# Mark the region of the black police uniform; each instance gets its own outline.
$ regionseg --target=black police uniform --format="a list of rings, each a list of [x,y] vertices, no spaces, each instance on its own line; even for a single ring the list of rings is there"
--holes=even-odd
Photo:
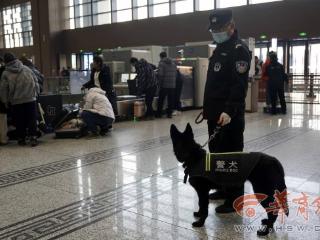
[[[218,120],[222,112],[227,113],[231,118],[231,123],[223,127],[221,132],[214,141],[210,142],[209,146],[210,152],[222,152],[243,151],[243,137],[244,125],[245,101],[248,85],[248,75],[250,67],[251,58],[250,53],[247,47],[238,37],[237,32],[235,32],[229,40],[223,43],[218,45],[210,59],[204,96],[203,112],[204,118],[208,120],[209,135],[211,135],[216,126]]]
[[[269,93],[270,95],[272,108],[271,111],[272,115],[277,113],[276,105],[277,107],[277,100],[279,96],[279,98],[281,106],[281,110],[284,115],[286,112],[286,103],[284,93],[284,82],[289,80],[285,73],[284,68],[280,63],[275,60],[274,62],[270,62],[272,63],[267,67],[266,72],[269,79],[267,84],[268,84]]]
[[[231,121],[228,125],[224,126],[214,140],[209,143],[209,148],[210,152],[236,152],[243,151],[243,134],[245,126],[245,121],[244,117],[245,111],[245,101],[248,85],[248,75],[250,67],[251,55],[246,45],[238,37],[236,30],[229,40],[218,45],[210,59],[204,96],[203,113],[205,119],[207,119],[209,136],[212,135],[222,112],[226,113],[231,117]],[[243,186],[239,189],[230,191],[226,191],[227,195],[227,200],[232,201],[238,196],[243,194]]]

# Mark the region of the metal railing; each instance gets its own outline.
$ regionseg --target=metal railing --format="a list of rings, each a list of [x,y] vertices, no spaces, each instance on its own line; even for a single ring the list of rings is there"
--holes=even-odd
[[[318,92],[320,89],[320,75],[318,74],[312,74],[312,73],[307,75],[299,74],[290,74],[288,75],[289,79],[289,92],[296,92],[294,91],[302,92],[306,92],[311,98],[314,94],[314,92]]]
[[[292,102],[313,103],[320,103],[320,97],[319,99],[320,93],[320,75],[311,73],[307,75],[303,74],[290,74],[288,75],[289,79],[288,89],[287,89],[289,93],[288,100]]]

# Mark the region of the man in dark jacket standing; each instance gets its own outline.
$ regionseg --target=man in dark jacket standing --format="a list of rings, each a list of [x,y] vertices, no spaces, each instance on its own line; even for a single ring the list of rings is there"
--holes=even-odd
[[[167,97],[168,106],[167,111],[167,116],[168,118],[172,118],[172,110],[174,106],[174,98],[176,85],[177,69],[176,65],[175,64],[172,60],[173,59],[168,58],[166,52],[161,52],[160,55],[160,61],[158,69],[158,83],[160,88],[157,113],[156,117],[160,118],[162,117],[163,103],[166,97]]]
[[[106,95],[112,106],[115,115],[119,114],[118,113],[117,108],[117,98],[115,90],[113,86],[113,82],[111,77],[110,68],[104,64],[103,63],[103,59],[99,56],[95,56],[93,59],[93,68],[91,72],[90,81],[89,81],[83,85],[83,88],[87,88],[89,89],[95,87],[96,87],[100,88],[106,92]]]
[[[279,96],[279,98],[281,106],[281,112],[286,115],[286,103],[284,93],[284,82],[288,82],[288,78],[285,72],[283,65],[282,65],[278,62],[277,53],[273,52],[269,54],[270,61],[270,65],[267,66],[266,71],[266,76],[267,74],[269,80],[267,81],[271,102],[271,114],[275,115],[277,112],[277,100]]]
[[[220,132],[214,140],[210,141],[209,146],[209,151],[218,153],[225,152],[239,152],[243,151],[243,134],[245,126],[245,101],[248,85],[248,76],[251,58],[248,48],[238,37],[233,19],[231,10],[223,9],[219,9],[214,11],[209,15],[210,25],[209,29],[217,46],[210,59],[204,96],[203,113],[205,119],[207,119],[209,136],[211,136],[218,125],[222,126]],[[239,188],[237,187],[230,189],[221,189],[210,195],[210,199],[226,199],[224,204],[216,208],[216,213],[227,213],[234,212],[233,206],[233,202],[237,197],[242,196],[244,191],[243,186]]]
[[[157,90],[157,81],[155,73],[153,68],[151,64],[149,64],[146,60],[142,59],[141,58],[138,62],[138,59],[133,57],[130,60],[131,65],[135,67],[137,76],[136,76],[135,80],[137,81],[137,94],[138,96],[144,94],[145,94],[145,101],[147,109],[146,108],[145,118],[146,120],[150,120],[154,119],[154,111],[152,106],[153,100]]]

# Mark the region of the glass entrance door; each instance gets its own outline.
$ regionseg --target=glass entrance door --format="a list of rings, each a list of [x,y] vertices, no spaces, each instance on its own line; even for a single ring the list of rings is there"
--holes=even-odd
[[[292,46],[290,50],[290,73],[293,74],[304,74],[305,56],[305,47],[304,45],[300,46]]]
[[[310,74],[312,73],[317,75],[320,74],[320,45],[319,43],[317,44],[310,44],[310,51],[309,70]]]

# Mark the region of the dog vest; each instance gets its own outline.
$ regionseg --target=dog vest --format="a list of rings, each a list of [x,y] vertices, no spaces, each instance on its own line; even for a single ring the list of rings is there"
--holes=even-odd
[[[218,185],[242,185],[248,178],[250,174],[259,161],[262,154],[257,152],[247,153],[238,152],[240,153],[233,152],[235,153],[207,153],[205,158],[198,162],[190,168],[188,168],[187,173],[190,177],[206,177],[212,182]]]

